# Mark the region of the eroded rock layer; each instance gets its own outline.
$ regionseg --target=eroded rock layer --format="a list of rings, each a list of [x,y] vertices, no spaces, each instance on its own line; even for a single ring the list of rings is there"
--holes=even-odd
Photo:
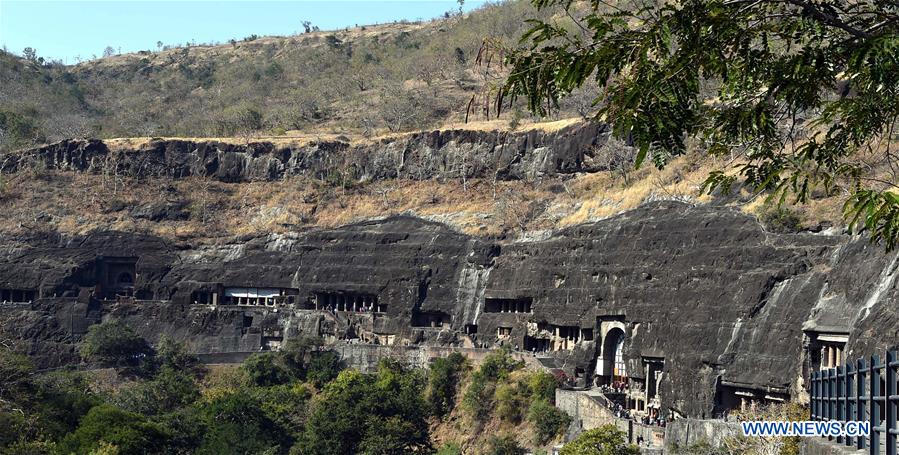
[[[368,344],[479,347],[505,345],[532,353],[544,366],[561,369],[583,383],[622,376],[644,384],[657,383],[662,407],[683,415],[710,416],[734,405],[734,400],[747,395],[775,399],[803,399],[803,378],[821,363],[818,343],[847,338],[843,357],[861,356],[897,342],[896,256],[854,237],[818,234],[776,234],[765,231],[754,218],[728,208],[657,202],[606,220],[561,231],[542,241],[499,243],[460,234],[440,224],[403,216],[331,229],[248,238],[217,245],[176,244],[149,236],[108,232],[79,237],[3,238],[0,253],[0,300],[5,300],[2,337],[15,341],[47,367],[77,361],[74,346],[92,323],[111,318],[122,319],[152,341],[166,334],[186,342],[196,353],[231,353],[275,349],[300,332]]]
[[[0,170],[5,174],[35,167],[145,177],[149,176],[179,178],[190,176],[204,176],[227,182],[276,180],[287,175],[301,175],[319,179],[336,178],[359,181],[404,178],[423,180],[436,178],[485,177],[512,180],[607,169],[618,164],[603,156],[598,156],[598,148],[608,140],[608,129],[599,123],[571,125],[558,131],[546,132],[537,130],[515,133],[493,131],[445,130],[418,133],[361,144],[338,141],[321,141],[301,146],[279,147],[267,142],[238,145],[215,141],[153,140],[135,149],[113,151],[101,140],[67,140],[35,149],[0,156]]]

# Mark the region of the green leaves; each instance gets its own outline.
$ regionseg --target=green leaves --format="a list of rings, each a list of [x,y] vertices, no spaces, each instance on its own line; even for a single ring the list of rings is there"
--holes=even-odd
[[[849,229],[856,229],[860,220],[862,225],[869,233],[873,241],[884,241],[887,249],[891,250],[896,247],[899,240],[899,196],[889,191],[878,191],[863,189],[855,192],[844,204],[844,214],[849,220]]]
[[[557,19],[551,24],[534,21],[530,32],[522,37],[525,47],[506,54],[511,70],[499,99],[511,102],[521,95],[535,113],[543,115],[571,90],[595,80],[601,91],[599,118],[612,124],[614,135],[637,146],[636,167],[649,159],[660,168],[673,156],[685,153],[690,137],[711,156],[730,157],[737,174],[711,173],[701,191],[729,190],[738,183],[783,203],[788,197],[805,203],[814,189],[824,187],[831,194],[834,186],[871,191],[863,194],[853,190],[846,216],[863,214],[872,239],[892,248],[899,239],[899,212],[891,209],[892,190],[899,187],[894,169],[899,169],[891,149],[899,105],[899,9],[894,5],[876,5],[845,1],[827,5],[799,0],[791,1],[707,0],[665,1],[648,5],[623,3],[612,6],[596,3],[587,14],[563,1],[535,0],[537,8],[563,7],[584,33],[570,33],[565,22]]]

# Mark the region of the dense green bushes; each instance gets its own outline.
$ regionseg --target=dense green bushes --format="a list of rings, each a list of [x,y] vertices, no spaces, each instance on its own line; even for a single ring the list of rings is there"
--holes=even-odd
[[[565,413],[554,406],[544,399],[539,399],[531,403],[527,416],[527,420],[532,423],[536,431],[536,439],[539,444],[544,444],[566,429],[571,421],[570,417]]]
[[[614,424],[608,424],[601,427],[589,430],[582,433],[574,440],[564,445],[559,455],[636,455],[641,452],[637,446],[627,444],[624,431],[619,430]]]
[[[98,394],[92,373],[63,372],[37,375],[26,357],[0,350],[0,445],[13,453],[174,453],[224,454],[232,453],[303,454],[357,453],[372,454],[432,453],[430,426],[444,419],[499,419],[505,425],[532,425],[538,446],[547,443],[567,425],[568,419],[551,405],[556,380],[550,374],[525,371],[505,350],[490,354],[473,372],[467,360],[459,353],[435,361],[430,369],[412,368],[396,360],[384,359],[371,375],[342,367],[338,354],[323,347],[320,339],[302,338],[290,341],[282,351],[252,355],[240,368],[207,370],[177,342],[163,338],[154,348],[121,322],[111,321],[92,327],[81,349],[87,359],[101,359],[119,371],[114,387],[104,386]],[[521,453],[520,439],[508,434],[481,442],[496,454]],[[447,443],[436,452],[448,455],[462,453],[460,444]],[[134,374],[134,358],[140,357],[140,374]],[[465,406],[456,410],[457,396],[464,397]]]
[[[427,400],[433,414],[439,417],[445,416],[454,408],[456,392],[460,382],[468,367],[465,357],[458,353],[452,353],[449,357],[435,359],[431,366],[427,396]]]
[[[163,427],[150,421],[142,415],[128,412],[110,405],[102,404],[92,408],[84,417],[75,431],[64,438],[59,446],[59,452],[64,453],[88,453],[100,449],[104,443],[114,446],[120,454],[133,454],[156,453],[161,452],[167,442],[167,434]]]
[[[425,380],[421,370],[411,370],[396,361],[381,361],[376,374],[363,374],[353,370],[345,370],[335,379],[329,383],[313,401],[305,429],[299,443],[292,452],[306,454],[357,453],[385,454],[414,452],[430,448],[426,407],[423,395]]]

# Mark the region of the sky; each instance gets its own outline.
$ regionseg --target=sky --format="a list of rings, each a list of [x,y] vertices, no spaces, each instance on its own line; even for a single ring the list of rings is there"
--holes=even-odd
[[[308,21],[324,30],[330,30],[361,25],[405,20],[430,19],[459,8],[457,0],[345,0],[215,1],[205,0],[175,1],[120,0],[116,1],[46,0],[0,0],[0,45],[19,55],[26,46],[36,49],[37,55],[46,59],[58,59],[69,64],[99,56],[108,45],[124,53],[142,50],[155,50],[158,41],[171,45],[194,41],[198,44],[242,38],[254,34],[261,36],[294,34],[303,30],[302,21]],[[484,3],[484,0],[465,0],[464,10],[469,11]]]

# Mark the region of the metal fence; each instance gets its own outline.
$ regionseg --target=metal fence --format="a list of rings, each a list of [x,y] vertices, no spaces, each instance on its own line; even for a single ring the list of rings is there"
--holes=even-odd
[[[899,395],[897,391],[897,371],[899,367],[899,351],[886,351],[884,359],[879,355],[874,355],[867,359],[862,358],[838,367],[816,372],[811,375],[811,419],[822,421],[867,421],[870,426],[869,437],[834,437],[837,443],[860,450],[867,449],[870,455],[897,455],[897,411],[899,411]]]

